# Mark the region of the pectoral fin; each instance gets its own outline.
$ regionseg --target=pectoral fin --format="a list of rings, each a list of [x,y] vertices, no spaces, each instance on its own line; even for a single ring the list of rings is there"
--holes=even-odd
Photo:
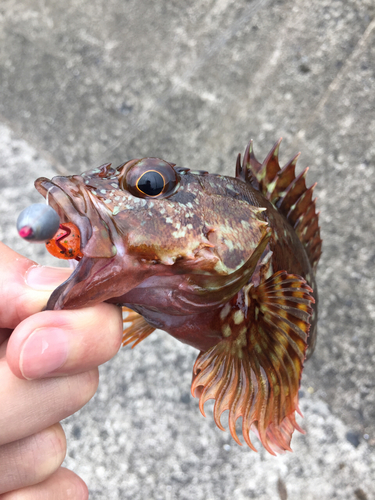
[[[141,315],[126,307],[122,307],[124,328],[123,333],[122,346],[134,343],[131,347],[133,348],[139,343],[146,338],[155,330]]]
[[[200,352],[193,369],[192,395],[200,398],[199,407],[204,416],[204,403],[210,399],[215,399],[214,418],[218,427],[224,430],[220,422],[220,416],[225,410],[229,410],[229,429],[237,443],[241,444],[236,432],[235,425],[238,418],[242,416],[242,432],[245,440],[249,447],[256,451],[249,437],[250,428],[256,433],[265,448],[272,454],[291,451],[290,443],[294,428],[302,432],[295,419],[295,411],[299,412],[298,403],[298,392],[307,345],[307,338],[310,326],[309,319],[312,312],[311,305],[314,301],[312,290],[303,278],[281,271],[276,273],[257,287],[249,285],[242,289],[240,299],[227,304],[222,310],[220,317],[224,339],[206,352]]]

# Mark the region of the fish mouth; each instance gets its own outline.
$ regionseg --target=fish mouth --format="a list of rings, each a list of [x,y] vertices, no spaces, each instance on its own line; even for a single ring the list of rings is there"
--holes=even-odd
[[[117,252],[116,244],[118,239],[116,231],[111,218],[106,207],[92,195],[85,185],[84,180],[80,175],[66,177],[55,177],[51,180],[44,178],[40,178],[35,181],[35,187],[46,199],[47,203],[58,213],[61,223],[71,222],[75,224],[80,232],[81,251],[84,257],[99,258],[110,258],[115,256]]]
[[[121,295],[136,284],[143,276],[132,275],[124,284],[122,277],[129,274],[132,264],[124,249],[121,238],[116,229],[106,207],[89,192],[81,176],[71,176],[69,177],[55,177],[51,180],[44,178],[40,178],[35,181],[35,187],[46,199],[47,203],[58,213],[61,223],[71,222],[75,224],[80,231],[82,256],[70,277],[53,292],[46,306],[46,310],[69,309],[90,306]]]

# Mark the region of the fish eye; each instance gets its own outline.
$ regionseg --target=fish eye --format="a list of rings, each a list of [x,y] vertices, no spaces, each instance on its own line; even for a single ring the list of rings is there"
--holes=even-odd
[[[127,190],[134,196],[141,198],[162,198],[170,196],[176,191],[179,185],[180,178],[177,172],[174,168],[174,164],[171,164],[163,160],[156,158],[144,158],[140,160],[133,160],[124,165],[123,171],[120,175],[120,183],[123,189]]]
[[[154,170],[149,170],[141,175],[137,182],[137,188],[143,193],[149,196],[156,196],[160,194],[163,190],[165,185],[165,180],[163,176],[158,172]]]

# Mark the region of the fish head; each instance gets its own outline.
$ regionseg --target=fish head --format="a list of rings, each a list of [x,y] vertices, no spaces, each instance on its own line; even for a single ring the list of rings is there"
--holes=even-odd
[[[128,161],[116,169],[107,164],[79,175],[37,179],[35,186],[59,215],[61,223],[72,222],[79,228],[82,257],[69,279],[54,291],[47,305],[47,309],[78,308],[123,296],[150,278],[158,276],[161,280],[179,276],[182,282],[189,276],[192,280],[190,285],[200,287],[200,294],[207,283],[207,290],[219,289],[241,269],[249,259],[258,260],[260,251],[264,249],[268,229],[262,208],[257,205],[249,192],[249,186],[237,179],[179,167],[158,158],[144,158]]]

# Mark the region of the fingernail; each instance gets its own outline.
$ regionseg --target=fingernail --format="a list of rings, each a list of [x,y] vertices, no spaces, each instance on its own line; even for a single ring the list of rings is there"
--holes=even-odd
[[[36,290],[52,290],[58,286],[68,278],[71,274],[71,270],[67,268],[62,268],[43,266],[32,266],[27,272],[25,278],[27,285]]]
[[[36,329],[28,338],[23,345],[20,356],[20,370],[23,376],[27,379],[39,378],[52,372],[62,366],[68,358],[68,339],[66,333],[60,328],[44,328]]]

